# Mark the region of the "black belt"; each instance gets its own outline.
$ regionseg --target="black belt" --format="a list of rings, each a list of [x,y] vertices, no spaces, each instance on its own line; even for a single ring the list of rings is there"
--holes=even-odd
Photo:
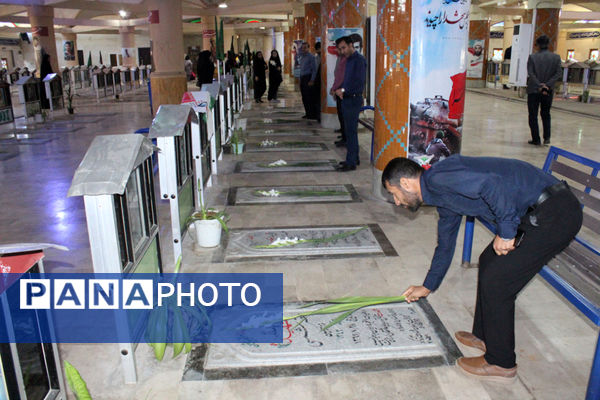
[[[535,203],[531,208],[534,208],[540,205],[544,202],[549,198],[558,193],[565,190],[569,190],[569,185],[564,181],[560,182],[550,186],[546,187],[542,192]]]
[[[351,98],[358,97],[362,97],[362,94],[352,94],[344,93],[343,96],[345,98]]]

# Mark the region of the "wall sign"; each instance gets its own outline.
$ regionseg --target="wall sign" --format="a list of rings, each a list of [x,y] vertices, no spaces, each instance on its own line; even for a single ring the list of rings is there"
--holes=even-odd
[[[595,38],[600,37],[600,31],[586,31],[582,32],[572,32],[568,33],[568,39],[578,39]]]

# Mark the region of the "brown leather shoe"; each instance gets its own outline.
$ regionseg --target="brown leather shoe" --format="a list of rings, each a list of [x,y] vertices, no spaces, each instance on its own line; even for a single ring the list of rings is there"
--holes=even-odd
[[[458,341],[466,346],[478,349],[485,353],[486,351],[486,347],[485,342],[480,339],[471,333],[464,331],[455,331],[455,337]]]
[[[491,381],[501,383],[511,383],[516,380],[517,366],[510,368],[502,368],[500,366],[489,364],[482,355],[477,357],[462,357],[457,360],[457,364],[460,368],[462,372],[469,376],[488,381]]]

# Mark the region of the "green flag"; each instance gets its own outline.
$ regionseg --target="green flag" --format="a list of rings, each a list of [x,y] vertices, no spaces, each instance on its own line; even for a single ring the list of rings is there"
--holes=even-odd
[[[250,57],[251,57],[248,40],[247,40],[244,47],[244,64],[247,65],[245,66],[250,65]]]
[[[102,65],[103,65],[103,63],[101,51],[99,51],[99,64]]]
[[[221,19],[220,22],[220,27],[219,42],[219,46],[218,46],[220,58],[219,59],[223,61],[225,57],[224,44],[224,32],[223,19]]]
[[[91,51],[90,50],[88,57],[87,63],[87,67],[91,67],[92,65]]]

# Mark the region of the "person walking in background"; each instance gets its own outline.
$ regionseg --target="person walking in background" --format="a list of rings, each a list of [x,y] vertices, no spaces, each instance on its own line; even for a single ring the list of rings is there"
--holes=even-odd
[[[359,149],[357,132],[358,126],[358,118],[363,101],[362,95],[364,90],[366,77],[366,60],[353,46],[352,40],[348,37],[343,37],[339,46],[342,52],[347,58],[342,86],[334,92],[341,100],[341,104],[346,140],[347,153],[345,162],[341,162],[336,169],[341,172],[355,170],[359,162]]]
[[[235,53],[232,51],[228,51],[227,56],[227,58],[225,64],[225,73],[230,74],[228,73],[232,73],[233,69],[236,68]]]
[[[527,84],[528,102],[529,124],[532,139],[528,143],[534,145],[541,145],[538,121],[538,110],[541,106],[541,114],[543,129],[544,145],[550,144],[551,132],[551,123],[550,110],[552,103],[554,91],[553,92],[554,85],[561,76],[562,71],[561,66],[561,60],[560,56],[549,51],[549,38],[545,34],[536,39],[536,44],[539,51],[530,55],[527,63],[528,77]]]
[[[48,75],[54,73],[50,61],[50,55],[43,51],[41,64],[40,65],[40,80],[43,82],[44,78]],[[49,109],[50,105],[49,101],[46,96],[45,85],[43,83],[40,85],[41,105],[43,109]]]
[[[314,82],[312,93],[312,102],[314,105],[314,114],[318,122],[322,121],[321,120],[321,59],[322,61],[321,52],[321,42],[315,42],[315,56],[316,74]]]
[[[267,66],[265,62],[261,51],[257,51],[253,60],[254,82],[254,98],[257,103],[262,103],[261,97],[265,93],[266,89],[266,74]]]
[[[303,41],[301,48],[297,57],[300,68],[300,87],[302,99],[306,114],[303,118],[310,119],[318,119],[315,111],[316,105],[314,104],[312,92],[314,83],[316,78],[317,70],[314,56],[309,51],[309,44]]]
[[[343,82],[346,63],[346,58],[342,52],[339,46],[343,38],[338,38],[335,42],[338,53],[334,73],[334,81],[332,86],[329,91],[329,94],[335,99],[336,103],[337,112],[338,118],[340,124],[340,128],[338,132],[341,133],[339,140],[335,142],[335,146],[341,147],[346,145],[346,138],[344,128],[344,120],[342,115],[341,102],[341,98],[336,95],[335,91],[340,88]]]
[[[193,64],[191,60],[189,55],[186,55],[185,57],[184,68],[188,82],[189,81],[193,79]]]
[[[212,56],[210,50],[203,50],[199,55],[197,66],[197,85],[199,88],[203,84],[209,84],[213,82],[214,68],[215,70],[214,64],[211,58]]]
[[[269,80],[268,101],[276,101],[278,89],[282,81],[282,65],[277,50],[272,50],[271,55],[268,66],[269,72]]]

